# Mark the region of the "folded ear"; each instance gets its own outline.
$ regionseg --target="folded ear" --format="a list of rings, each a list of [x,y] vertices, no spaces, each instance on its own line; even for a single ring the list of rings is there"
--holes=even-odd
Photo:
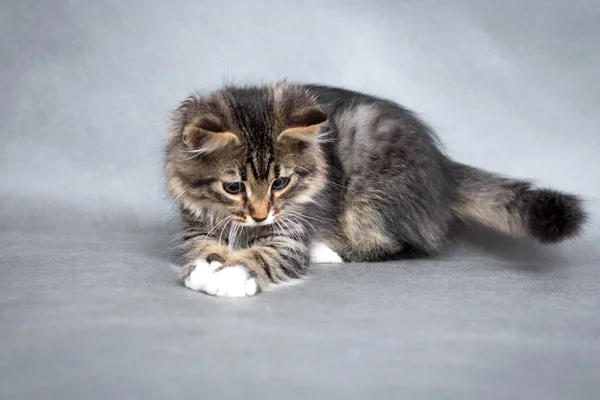
[[[285,122],[285,127],[278,137],[278,141],[284,139],[293,139],[308,142],[318,142],[320,129],[321,125],[327,121],[327,114],[318,107],[315,106],[310,108],[304,109],[290,115]]]
[[[191,122],[184,126],[183,131],[183,143],[189,148],[194,149],[194,152],[203,153],[209,153],[231,144],[239,144],[239,140],[237,136],[228,130],[217,120],[210,117],[196,117]]]

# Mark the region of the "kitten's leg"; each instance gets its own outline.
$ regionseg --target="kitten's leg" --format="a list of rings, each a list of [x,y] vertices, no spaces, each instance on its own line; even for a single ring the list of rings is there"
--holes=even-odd
[[[252,296],[257,293],[258,288],[256,282],[247,269],[243,268],[229,268],[225,270],[221,268],[228,255],[226,246],[220,244],[217,240],[205,235],[198,235],[184,243],[184,247],[187,251],[185,256],[189,261],[183,265],[180,271],[180,278],[184,285],[189,289],[219,296],[236,297]]]
[[[282,234],[273,232],[254,240],[247,248],[236,250],[231,253],[227,253],[227,248],[210,239],[194,247],[193,260],[182,268],[182,279],[186,287],[212,295],[227,297],[237,297],[252,296],[271,285],[299,278],[306,272],[309,262],[309,238],[307,230],[301,225],[288,222],[291,227]]]
[[[256,279],[259,291],[264,290],[272,285],[300,278],[306,273],[309,263],[309,235],[307,230],[300,224],[288,222],[288,229],[283,232],[276,233],[272,231],[268,234],[254,240],[248,248],[240,249],[230,253],[221,269],[234,268],[243,268],[249,271],[250,276]]]
[[[388,259],[402,251],[404,246],[398,239],[389,234],[383,222],[383,216],[368,202],[355,201],[346,205],[339,221],[338,234],[324,239],[345,261],[376,261]]]
[[[419,203],[418,196],[410,192],[408,187],[406,192],[398,192],[395,199],[381,195],[373,189],[365,189],[362,195],[357,195],[346,202],[338,220],[338,228],[336,234],[324,238],[326,243],[336,251],[345,261],[377,261],[388,260],[409,249],[427,254],[432,254],[439,250],[444,242],[449,228],[449,222],[448,213],[432,217],[430,212]]]
[[[235,251],[227,258],[224,268],[239,267],[247,268],[250,272],[251,276],[255,277],[258,283],[259,290],[263,290],[274,284],[287,282],[291,280],[300,278],[306,273],[309,263],[309,255],[308,239],[299,239],[293,235],[287,236],[283,236],[273,235],[256,241],[251,247]]]

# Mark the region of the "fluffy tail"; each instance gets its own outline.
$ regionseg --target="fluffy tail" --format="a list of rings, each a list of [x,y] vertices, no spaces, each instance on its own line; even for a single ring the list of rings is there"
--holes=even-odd
[[[506,178],[472,167],[457,163],[451,163],[451,173],[457,185],[457,196],[453,205],[454,215],[463,220],[474,221],[511,236],[531,236],[543,243],[555,243],[580,234],[586,219],[586,214],[578,197],[574,195],[553,190],[533,188],[530,182]]]

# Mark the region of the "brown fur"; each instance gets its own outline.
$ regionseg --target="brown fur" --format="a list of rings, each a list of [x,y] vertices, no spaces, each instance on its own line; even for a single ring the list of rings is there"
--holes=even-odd
[[[321,239],[347,261],[372,261],[389,259],[408,249],[429,254],[441,250],[456,220],[477,222],[512,236],[532,236],[544,243],[553,243],[578,234],[587,218],[578,197],[553,190],[536,189],[527,181],[506,178],[452,161],[440,149],[433,131],[411,112],[390,101],[342,89],[316,85],[298,85],[283,82],[270,86],[227,87],[206,95],[196,95],[186,99],[174,113],[172,128],[166,148],[165,169],[171,194],[179,203],[182,215],[182,245],[187,259],[181,273],[183,280],[192,272],[195,259],[220,261],[221,268],[242,265],[257,279],[260,289],[305,274],[309,261],[308,249],[311,240]]]
[[[223,268],[232,265],[245,265],[257,279],[261,289],[271,282],[279,282],[301,276],[308,262],[309,228],[299,221],[305,204],[311,201],[324,185],[326,163],[318,141],[319,127],[327,118],[307,92],[294,86],[280,86],[277,102],[272,88],[264,88],[261,93],[265,100],[265,113],[258,109],[257,122],[239,113],[245,105],[227,91],[188,98],[174,114],[172,132],[168,143],[165,167],[171,195],[177,198],[182,208],[184,247],[188,264],[196,259],[218,258],[223,260]],[[265,220],[272,212],[279,223],[268,227],[242,227],[242,224]],[[243,183],[244,193],[232,194],[223,189],[226,182],[238,182]],[[271,185],[280,176],[289,179],[289,184],[280,190],[274,190]],[[187,264],[182,269],[182,280],[188,276],[193,267]],[[303,175],[307,165],[311,166],[310,175]],[[257,123],[262,124],[260,130],[256,131]]]

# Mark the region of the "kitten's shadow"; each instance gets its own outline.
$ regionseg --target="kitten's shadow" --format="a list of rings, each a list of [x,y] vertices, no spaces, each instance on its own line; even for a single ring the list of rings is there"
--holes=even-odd
[[[451,257],[474,255],[494,258],[506,261],[506,265],[515,269],[532,272],[548,272],[568,264],[564,254],[556,246],[545,246],[529,238],[511,238],[480,226],[468,225],[457,226],[453,236],[453,240],[449,245],[445,255]]]
[[[466,225],[460,225],[455,228],[452,239],[445,250],[438,258],[485,257],[504,261],[507,266],[514,269],[533,272],[548,272],[568,264],[564,254],[557,248],[553,246],[545,246],[527,238],[510,238],[480,226]],[[161,259],[172,264],[178,264],[181,260],[181,254],[177,249],[178,219],[174,218],[163,224],[147,227],[157,234],[140,244],[139,250],[149,256]],[[418,259],[425,260],[431,257],[409,249],[408,251],[398,255],[394,260],[401,260]]]

